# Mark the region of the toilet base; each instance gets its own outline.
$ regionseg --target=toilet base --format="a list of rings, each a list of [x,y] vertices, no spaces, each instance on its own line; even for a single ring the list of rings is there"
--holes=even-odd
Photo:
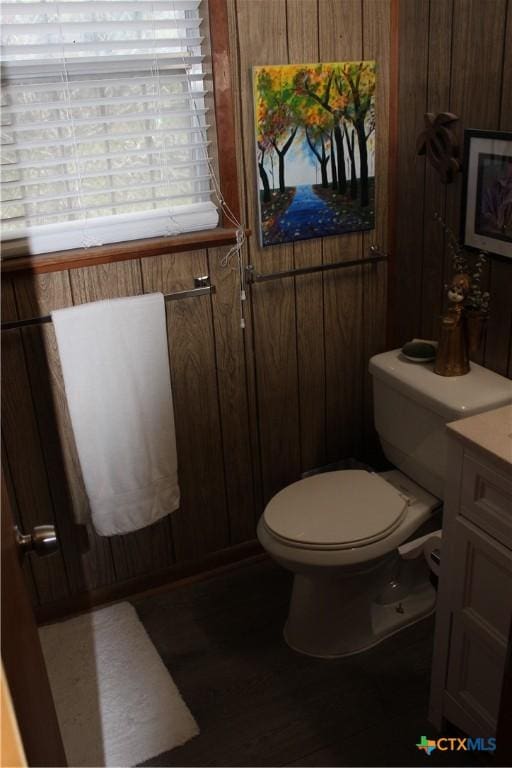
[[[387,632],[363,647],[347,652],[332,654],[327,654],[313,653],[303,648],[295,647],[289,639],[287,635],[287,623],[283,630],[283,638],[290,649],[296,652],[316,658],[331,659],[342,658],[352,656],[363,653],[375,647],[385,640],[393,636],[402,630],[412,626],[430,616],[435,612],[435,599],[434,604],[426,613],[419,615],[403,624]]]
[[[288,619],[283,632],[286,643],[297,652],[320,658],[336,658],[352,655],[366,651],[402,629],[415,623],[431,614],[435,610],[436,593],[428,578],[429,571],[425,561],[404,562],[393,556],[375,564],[362,573],[344,575],[340,578],[316,577],[300,574],[295,575]]]

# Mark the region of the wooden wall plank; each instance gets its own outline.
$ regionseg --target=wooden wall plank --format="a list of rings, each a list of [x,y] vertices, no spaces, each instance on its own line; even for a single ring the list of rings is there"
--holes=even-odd
[[[493,2],[481,2],[481,0],[454,0],[452,83],[452,92],[451,105],[453,110],[460,115],[465,127],[493,128],[499,124],[501,97],[501,83],[505,34],[504,22],[506,17],[507,0],[493,0]],[[473,55],[479,51],[481,55]]]
[[[512,264],[499,260],[493,260],[490,266],[490,279],[489,284],[490,300],[489,319],[486,331],[485,358],[485,366],[505,376],[508,376],[509,358],[511,353],[512,323]]]
[[[323,275],[309,275],[296,278],[295,294],[297,333],[297,360],[299,404],[299,415],[301,460],[300,467],[302,473],[314,468],[323,466],[326,462],[326,393],[325,370],[325,342],[323,300]],[[321,240],[316,240],[317,247],[313,248],[308,242],[294,244],[294,267],[313,266],[323,261],[323,246]]]
[[[416,139],[423,126],[423,118],[427,101],[429,0],[415,0],[411,2],[400,2],[400,34],[399,93],[399,149],[397,175],[397,212],[398,220],[394,282],[390,289],[390,300],[393,310],[391,337],[394,345],[400,345],[420,333],[422,242],[425,160],[416,154]]]
[[[95,534],[90,523],[78,526],[76,521],[86,521],[89,515],[88,502],[83,482],[68,410],[60,362],[53,324],[27,328],[23,332],[33,399],[40,431],[42,453],[50,484],[50,493],[53,501],[62,551],[72,593],[113,583],[115,579],[109,540]],[[73,305],[68,272],[38,275],[20,275],[15,282],[16,299],[21,317],[27,318],[49,314],[52,310]]]
[[[360,455],[362,447],[362,417],[363,335],[362,322],[363,300],[363,273],[359,267],[324,273],[324,303],[326,382],[326,445],[327,461],[332,462],[345,457]],[[360,0],[344,0],[340,2],[322,0],[319,4],[319,32],[321,43],[321,58],[326,61],[361,60],[363,53],[362,6]],[[334,238],[324,238],[323,253],[325,263],[362,258],[363,236],[359,232]]]
[[[116,579],[121,580],[167,567],[172,561],[172,552],[170,538],[170,529],[167,517],[153,525],[139,531],[121,536],[110,537]],[[69,272],[74,303],[78,304],[105,299],[135,295],[142,293],[142,281],[139,261],[133,261],[113,263],[74,270]]]
[[[252,460],[253,492],[257,516],[263,511],[263,499],[261,457],[258,416],[254,347],[254,327],[251,306],[247,300],[245,315],[244,348],[250,432],[250,444]],[[238,34],[237,30],[238,24],[237,17],[236,0],[227,0],[228,6],[228,21],[230,40],[232,84],[233,95],[235,130],[235,144],[238,174],[238,179],[247,179],[246,158],[244,152],[244,137],[242,131],[242,93]],[[247,185],[243,182],[240,186],[242,221],[246,229],[253,216],[248,213]],[[247,265],[250,261],[247,242],[241,252],[242,264]],[[243,72],[243,82],[247,83],[246,72]],[[250,160],[254,164],[254,157]]]
[[[2,431],[21,522],[24,533],[31,533],[34,526],[44,524],[56,524],[42,454],[37,422],[33,405],[21,334],[18,329],[2,333]],[[29,555],[40,601],[49,602],[69,596],[69,585],[61,551],[45,559]],[[2,317],[4,321],[17,319],[18,315],[15,304],[13,287],[9,280],[2,282]]]
[[[485,365],[503,375],[512,376],[512,261],[496,260],[491,262],[490,273],[490,316],[486,335],[485,356]],[[502,81],[501,86],[501,98],[499,130],[512,131],[512,46],[510,42],[512,38],[512,3],[508,1]]]
[[[443,307],[444,290],[443,267],[444,235],[442,227],[434,220],[434,213],[439,213],[444,217],[446,213],[446,186],[441,181],[437,172],[427,161],[425,168],[425,181],[423,223],[423,257],[421,279],[421,337],[428,339],[438,339],[439,320]],[[435,114],[449,110],[451,85],[451,51],[453,0],[431,0],[429,24],[429,47],[427,81],[428,85],[427,100],[427,110]]]
[[[499,125],[501,98],[501,83],[504,43],[506,0],[496,0],[491,3],[483,3],[478,0],[454,0],[454,12],[452,56],[451,110],[461,117],[459,129],[462,144],[464,128],[494,129]],[[459,233],[462,183],[462,174],[447,190],[446,220],[455,232]],[[446,282],[453,272],[449,257],[445,254],[444,274]],[[480,363],[484,361],[485,345],[471,358]],[[490,270],[486,269],[482,281],[483,290],[489,288]],[[471,51],[480,51],[480,55],[467,55]]]
[[[181,495],[181,507],[170,516],[176,560],[180,562],[200,557],[210,552],[226,547],[229,543],[229,526],[227,517],[222,442],[215,364],[215,349],[210,297],[204,296],[169,303],[167,307],[168,331]],[[191,288],[193,277],[208,274],[206,251],[189,252],[186,259],[179,256],[161,256],[144,260],[142,265],[144,291],[162,290],[166,293]]]
[[[74,304],[79,304],[113,298],[142,294],[140,263],[136,258],[127,262],[106,264],[70,270],[69,274]]]
[[[512,130],[512,47],[509,42],[512,38],[512,3],[508,0],[507,11],[507,17],[505,31],[505,40],[501,92],[500,126],[500,130]]]
[[[452,0],[401,2],[400,128],[398,184],[400,192],[397,216],[398,242],[397,287],[392,297],[395,331],[394,341],[399,344],[418,331],[416,304],[421,305],[421,334],[436,337],[437,327],[436,319],[446,305],[444,285],[452,275],[452,266],[441,229],[432,222],[434,209],[440,212],[458,236],[460,223],[462,175],[444,189],[431,169],[427,166],[423,192],[418,179],[414,185],[406,171],[413,168],[414,123],[420,119],[424,110],[421,97],[428,83],[428,109],[434,112],[448,110],[460,116],[458,131],[462,148],[464,128],[510,129],[512,125],[512,61],[511,46],[506,44],[512,34],[510,1]],[[510,301],[512,263],[491,258],[483,280],[483,288],[491,291],[490,316],[486,344],[473,358],[498,372],[512,376],[511,347],[512,306]],[[423,254],[418,254],[418,241],[422,238]],[[427,18],[429,14],[429,35],[426,41]]]
[[[217,290],[212,296],[213,322],[215,345],[215,360],[222,432],[224,463],[226,470],[226,487],[231,545],[255,537],[256,512],[253,486],[249,407],[245,366],[244,333],[241,327],[239,307],[240,297],[239,276],[235,261],[226,267],[220,266],[228,248],[208,250],[208,264],[210,277]]]
[[[362,52],[362,0],[319,0],[318,10],[319,22],[320,60],[327,62],[354,60],[360,59]]]
[[[300,474],[300,444],[297,369],[295,296],[293,279],[286,279],[253,286],[251,294],[254,329],[254,346],[262,469],[263,498],[267,500],[282,487],[297,479]],[[266,64],[284,64],[288,62],[285,0],[238,0],[236,5],[241,81],[242,125],[242,144],[244,153],[248,222],[252,229],[257,232],[257,211],[254,145],[254,123],[251,74],[251,66]],[[258,245],[257,238],[253,236],[249,249],[249,257],[257,270],[267,272],[293,268],[293,244],[262,248]]]
[[[326,464],[325,370],[324,318],[323,313],[323,276],[319,274],[296,278],[295,290],[297,333],[297,347],[301,460],[301,471],[304,472]],[[313,63],[320,60],[318,41],[318,0],[287,0],[287,32],[289,63]],[[293,245],[295,267],[312,266],[323,263],[323,239],[316,238],[310,241],[297,241]]]
[[[376,193],[375,197],[376,221],[375,230],[363,233],[364,243],[364,256],[368,255],[369,247],[375,244],[386,250],[388,238],[389,203],[388,196],[388,174],[393,171],[389,166],[390,78],[391,11],[391,3],[378,0],[363,0],[363,59],[376,61],[377,83],[375,98],[377,119],[375,155],[376,153]]]
[[[390,213],[389,190],[389,173],[395,173],[389,162],[390,132],[390,89],[391,33],[392,15],[391,3],[378,0],[363,0],[363,58],[369,60],[375,60],[377,65],[376,112],[377,117],[376,140],[376,188],[375,199],[376,229],[363,235],[363,254],[368,256],[371,245],[376,245],[389,254],[389,217]],[[368,371],[369,358],[386,349],[387,300],[387,263],[383,263],[363,268],[363,426],[364,456],[368,461],[377,453],[379,444],[374,426],[372,381]]]
[[[293,277],[255,286],[251,290],[253,306],[255,363],[258,405],[258,419],[261,447],[263,499],[266,503],[279,489],[300,478],[300,442],[297,371],[295,294]],[[289,252],[293,257],[293,248]]]
[[[324,298],[326,365],[326,452],[328,462],[334,462],[342,458],[360,455],[362,447],[362,390],[361,386],[363,371],[363,331],[362,324],[363,302],[363,279],[362,270],[358,268],[346,268],[338,272],[326,273],[324,280]],[[348,236],[346,244],[341,245],[335,241],[324,241],[324,258],[326,263],[338,260],[360,258],[361,254],[360,239]]]

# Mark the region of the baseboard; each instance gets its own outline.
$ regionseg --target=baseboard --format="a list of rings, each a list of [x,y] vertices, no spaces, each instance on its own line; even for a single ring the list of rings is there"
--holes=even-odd
[[[75,595],[56,602],[34,607],[34,613],[39,625],[69,617],[102,605],[115,602],[135,595],[148,594],[178,588],[187,584],[213,577],[228,570],[265,559],[266,555],[258,541],[254,539],[210,554],[201,559],[173,565],[162,571],[142,576]]]

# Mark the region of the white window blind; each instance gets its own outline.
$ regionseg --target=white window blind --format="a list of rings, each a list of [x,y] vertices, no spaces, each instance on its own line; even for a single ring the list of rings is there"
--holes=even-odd
[[[31,1],[2,2],[2,123],[1,198],[3,239],[27,238],[32,254],[209,228],[218,224],[217,209],[211,201],[207,99],[211,78],[205,73],[202,0],[41,0]]]

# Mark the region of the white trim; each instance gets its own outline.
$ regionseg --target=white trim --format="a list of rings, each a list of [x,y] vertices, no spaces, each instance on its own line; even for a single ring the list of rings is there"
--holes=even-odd
[[[25,60],[2,61],[2,81],[11,82],[28,77],[31,83],[33,78],[62,77],[65,72],[71,84],[74,77],[81,75],[99,75],[124,72],[140,74],[150,72],[154,60],[145,53],[126,56],[118,54],[111,57],[81,57],[77,59],[67,59],[65,69],[61,60],[57,59],[33,62]],[[164,58],[158,62],[161,73],[172,72],[179,75],[184,75],[190,66],[201,64],[205,58],[204,54],[192,55],[185,51],[175,55],[165,54]]]
[[[210,201],[185,206],[104,217],[34,227],[18,233],[8,235],[5,240],[24,239],[28,241],[30,254],[37,254],[86,247],[98,246],[110,243],[170,235],[215,228],[219,222],[218,210]]]
[[[73,13],[77,12],[84,13],[93,11],[98,12],[112,11],[112,0],[93,0],[79,3],[56,0],[55,2],[47,2],[43,4],[39,2],[2,2],[2,14],[21,15],[39,13],[54,14],[59,12],[66,13]],[[195,11],[199,7],[201,0],[150,0],[126,0],[122,2],[115,2],[115,11],[131,11],[146,12],[149,6],[157,12],[163,12],[183,10]]]
[[[118,50],[127,51],[129,56],[137,51],[150,49],[153,55],[159,55],[171,58],[180,58],[188,55],[188,48],[200,47],[203,42],[203,37],[196,38],[168,38],[160,40],[149,39],[116,41],[109,40],[81,43],[78,48],[73,43],[63,42],[56,43],[14,44],[3,43],[11,55],[24,56],[18,60],[29,64],[35,63],[40,54],[44,54],[43,60],[47,61],[48,57],[55,56],[56,61],[61,61],[63,54],[70,55],[70,61],[80,61],[80,54],[92,51],[104,51],[104,56],[111,57],[113,51]]]
[[[57,110],[66,111],[92,106],[105,106],[105,98],[96,97],[91,99],[76,99],[70,104],[64,101],[45,102],[41,101],[20,105],[7,105],[2,108],[4,116],[7,115],[32,113],[41,111],[46,112]],[[194,90],[173,94],[165,94],[162,98],[157,94],[147,93],[109,98],[108,107],[122,104],[153,104],[159,101],[178,103],[204,97],[212,91],[205,90]],[[105,87],[102,81],[92,81],[89,87]],[[55,87],[50,92],[58,92],[59,88]],[[193,114],[195,109],[191,108],[189,113]],[[60,87],[65,91],[65,84]]]
[[[5,161],[0,163],[0,175],[7,170],[19,170],[56,167],[64,165],[73,165],[96,161],[134,157],[157,155],[162,155],[163,148],[156,147],[151,149],[140,149],[119,151],[102,154],[73,156],[63,156],[58,159],[50,160],[14,162]],[[198,160],[177,161],[172,163],[172,168],[190,167],[213,160],[207,154],[206,149],[212,142],[202,142],[176,145],[173,149],[167,149],[168,155],[172,151],[184,152],[204,149],[203,158]],[[4,145],[11,146],[11,151],[16,151],[16,145]],[[64,181],[68,177],[62,177]]]

